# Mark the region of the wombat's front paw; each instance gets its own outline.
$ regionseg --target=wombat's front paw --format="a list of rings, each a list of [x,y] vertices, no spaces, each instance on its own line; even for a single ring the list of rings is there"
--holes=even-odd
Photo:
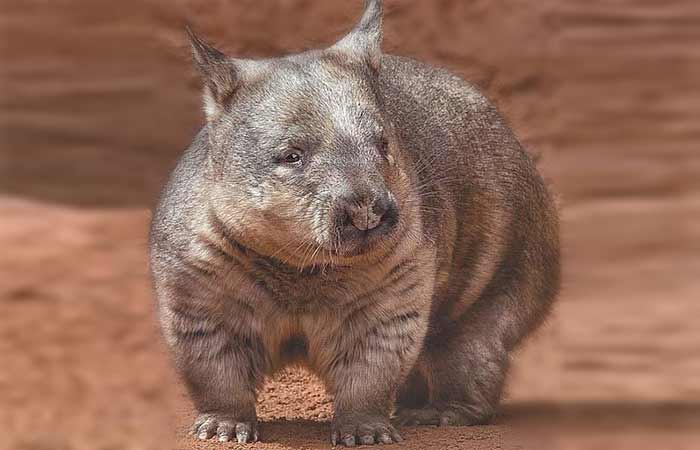
[[[354,416],[356,417],[338,418],[334,421],[331,439],[333,445],[341,444],[347,447],[353,447],[357,445],[388,444],[400,442],[403,440],[399,434],[386,418],[365,416]]]
[[[202,414],[196,420],[192,428],[191,434],[202,440],[207,440],[215,436],[221,442],[227,442],[235,439],[239,444],[256,442],[258,439],[257,425],[256,420],[248,421],[242,421],[236,420],[233,416],[222,414]]]

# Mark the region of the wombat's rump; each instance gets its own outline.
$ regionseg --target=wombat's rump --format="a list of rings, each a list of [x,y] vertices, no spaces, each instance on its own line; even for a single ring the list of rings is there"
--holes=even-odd
[[[162,328],[179,371],[200,414],[193,429],[201,439],[257,441],[255,394],[265,377],[290,364],[302,364],[319,375],[335,398],[331,441],[348,445],[395,442],[401,439],[389,418],[394,411],[398,423],[472,425],[486,422],[494,415],[502,392],[510,352],[544,319],[559,287],[558,212],[533,163],[493,106],[475,89],[450,73],[412,60],[381,54],[381,1],[368,1],[363,18],[352,32],[330,48],[269,60],[231,59],[192,35],[193,54],[203,79],[207,123],[182,158],[165,189],[152,223],[151,262]]]

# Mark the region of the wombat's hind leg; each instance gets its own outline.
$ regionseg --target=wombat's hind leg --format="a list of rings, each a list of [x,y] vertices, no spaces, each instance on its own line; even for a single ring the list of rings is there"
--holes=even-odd
[[[436,387],[434,406],[439,412],[438,425],[481,425],[491,422],[497,411],[503,391],[509,363],[508,353],[501,342],[495,337],[488,334],[480,336],[467,332],[454,338],[450,345],[439,353],[434,360],[435,368]]]
[[[407,394],[403,400],[399,398],[394,419],[395,423],[402,426],[433,425],[479,425],[489,423],[494,415],[499,402],[507,369],[507,355],[499,356],[497,351],[487,354],[475,350],[474,345],[469,345],[463,336],[448,343],[443,351],[431,350],[431,364],[436,372],[432,374],[434,384],[431,398],[423,399],[421,390],[416,390],[414,385],[405,386],[403,392]],[[418,396],[411,398],[409,393],[417,393]],[[441,358],[441,362],[432,361],[433,358]]]
[[[404,408],[397,411],[398,423],[410,425],[477,425],[489,423],[496,414],[503,391],[509,364],[509,352],[534,328],[540,323],[547,303],[539,304],[531,298],[521,298],[511,293],[502,291],[485,295],[468,309],[460,319],[458,325],[445,330],[437,328],[436,332],[427,337],[420,359],[429,370],[430,392],[428,405],[420,409]]]
[[[465,334],[448,339],[435,337],[434,348],[428,342],[424,357],[430,358],[433,382],[430,401],[423,404],[405,402],[397,402],[397,410],[395,416],[396,423],[404,426],[427,425],[479,425],[489,423],[495,415],[500,399],[508,366],[508,358],[505,350],[500,349],[498,343],[485,343],[486,338],[478,342],[475,337]]]
[[[411,372],[403,384],[398,393],[396,403],[396,409],[399,410],[424,408],[427,404],[429,399],[427,382],[421,371],[420,367],[417,365]]]
[[[440,412],[429,405],[429,395],[427,382],[426,378],[423,374],[424,370],[419,362],[413,370],[402,386],[397,397],[395,414],[392,419],[396,424],[403,426],[428,425],[438,425]]]

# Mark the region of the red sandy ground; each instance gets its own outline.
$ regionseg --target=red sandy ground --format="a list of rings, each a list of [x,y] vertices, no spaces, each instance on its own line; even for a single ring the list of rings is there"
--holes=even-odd
[[[543,155],[542,170],[561,195],[565,272],[562,299],[548,325],[516,356],[503,416],[491,427],[403,429],[406,444],[394,448],[681,449],[697,448],[700,431],[700,285],[700,120],[700,3],[694,0],[668,2],[548,0],[536,1],[388,1],[387,48],[451,68],[480,85],[496,100],[527,144]],[[0,395],[0,450],[182,450],[239,447],[193,441],[184,434],[193,413],[174,377],[156,327],[146,264],[148,209],[169,168],[195,132],[201,119],[197,80],[189,65],[182,29],[186,20],[237,55],[273,55],[332,40],[356,18],[360,1],[93,0],[0,0]],[[306,373],[289,372],[268,384],[261,396],[262,442],[246,449],[328,448],[329,404],[322,389]]]

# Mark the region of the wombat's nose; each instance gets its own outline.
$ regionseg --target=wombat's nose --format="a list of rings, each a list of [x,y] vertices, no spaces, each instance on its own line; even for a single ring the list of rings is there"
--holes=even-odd
[[[378,227],[385,220],[387,213],[391,208],[391,200],[381,198],[373,201],[366,202],[358,202],[346,203],[345,207],[345,211],[349,220],[354,227],[361,231],[369,231]]]
[[[349,205],[346,210],[353,226],[362,231],[366,231],[374,229],[380,224],[384,212],[375,212],[374,208],[373,208],[368,205]]]

